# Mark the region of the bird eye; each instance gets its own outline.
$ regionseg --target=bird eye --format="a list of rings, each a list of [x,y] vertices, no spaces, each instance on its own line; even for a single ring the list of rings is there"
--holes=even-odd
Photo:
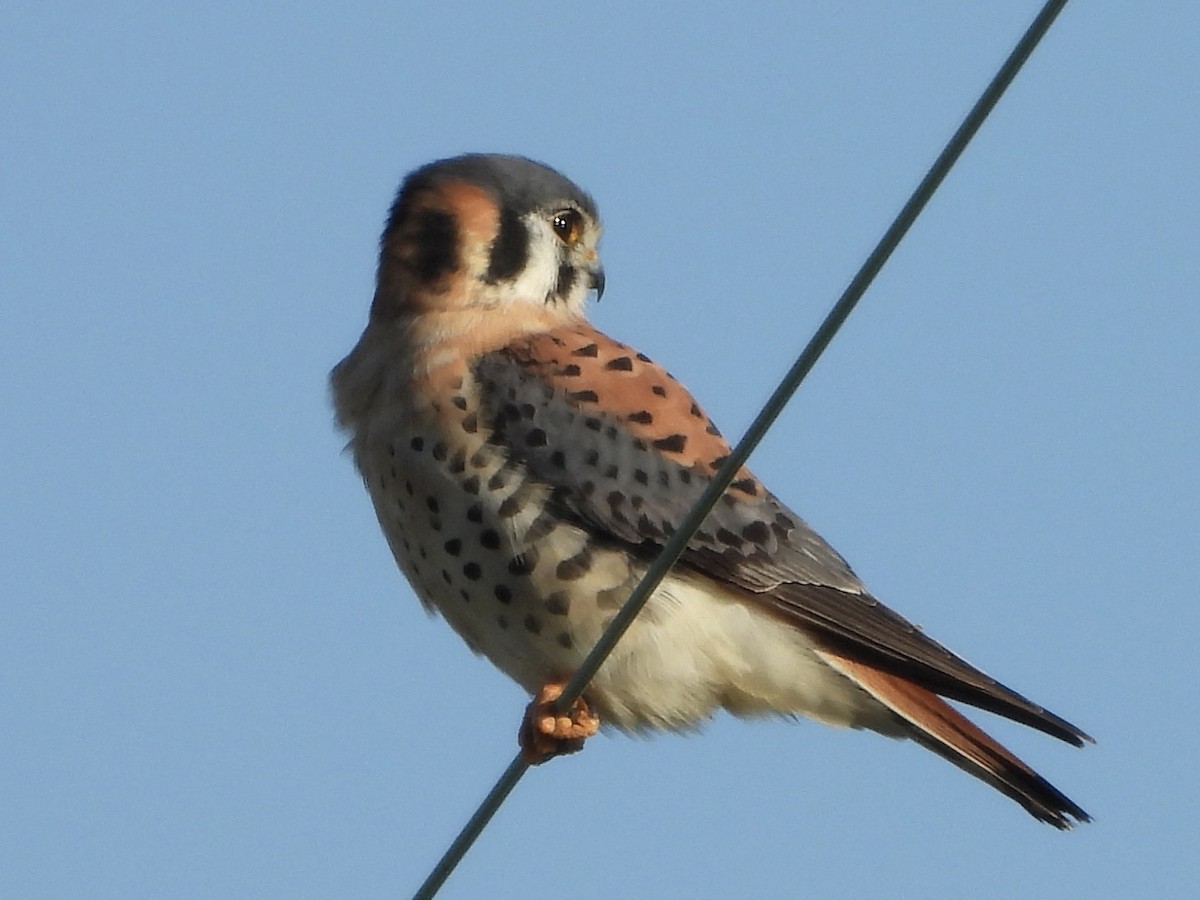
[[[584,222],[582,214],[573,208],[565,208],[554,213],[551,220],[552,227],[559,238],[568,245],[576,244],[582,237],[584,228]]]

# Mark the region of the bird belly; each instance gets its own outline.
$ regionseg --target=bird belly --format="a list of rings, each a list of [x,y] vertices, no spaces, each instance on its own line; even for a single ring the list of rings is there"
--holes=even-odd
[[[647,564],[628,545],[597,534],[554,508],[551,488],[529,477],[521,465],[475,433],[449,432],[432,424],[426,429],[411,428],[356,445],[357,461],[392,553],[424,605],[442,615],[474,652],[482,654],[532,694],[547,682],[573,674],[643,574]],[[736,715],[801,714],[832,724],[893,730],[894,721],[882,705],[816,656],[808,636],[703,575],[677,570],[668,575],[584,693],[605,722],[625,730],[690,728],[724,708]]]
[[[812,641],[799,631],[700,576],[683,572],[669,574],[596,676],[587,694],[607,722],[625,729],[659,728],[684,729],[697,725],[721,707],[737,716],[802,715],[833,725],[864,727],[896,734],[894,717],[869,694],[823,662],[814,652]]]
[[[393,555],[425,607],[442,615],[474,652],[481,654],[533,694],[547,681],[571,675],[631,588],[631,570],[624,553],[597,548],[586,530],[563,521],[548,506],[549,488],[528,478],[522,469],[485,441],[454,445],[434,434],[406,431],[403,437],[357,447],[357,461]]]

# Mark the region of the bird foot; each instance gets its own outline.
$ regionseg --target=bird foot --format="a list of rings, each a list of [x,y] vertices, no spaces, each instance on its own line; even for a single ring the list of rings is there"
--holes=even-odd
[[[544,685],[527,708],[518,736],[523,757],[529,765],[538,765],[556,756],[574,753],[582,749],[585,740],[597,733],[599,721],[582,698],[577,698],[565,714],[557,714],[552,706],[562,693],[566,682],[551,682]]]

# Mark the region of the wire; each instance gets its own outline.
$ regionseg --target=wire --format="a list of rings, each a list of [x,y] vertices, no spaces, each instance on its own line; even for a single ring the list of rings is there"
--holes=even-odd
[[[554,703],[556,712],[564,713],[582,693],[671,567],[675,564],[702,523],[782,411],[972,139],[1063,8],[1068,0],[1048,0],[998,71],[803,350],[696,503],[666,543],[641,580]],[[519,752],[414,895],[414,900],[431,900],[528,769]]]

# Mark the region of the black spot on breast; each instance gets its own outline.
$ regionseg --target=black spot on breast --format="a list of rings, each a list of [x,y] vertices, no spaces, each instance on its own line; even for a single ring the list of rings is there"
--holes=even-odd
[[[617,464],[609,464],[604,471],[604,477],[611,479],[616,479],[619,474],[619,468]]]
[[[461,539],[455,538],[444,543],[444,550],[452,556],[457,556],[460,554],[462,547],[462,543]]]
[[[681,469],[678,474],[681,484],[690,485],[692,480],[692,472],[688,469]]]
[[[472,468],[480,469],[485,468],[489,462],[489,456],[481,450],[473,454],[470,459],[470,464]]]
[[[500,545],[500,536],[494,529],[486,529],[480,535],[479,540],[481,545],[488,549],[498,549]]]
[[[568,398],[573,401],[594,403],[598,402],[598,396],[596,392],[591,390],[585,390],[568,393]]]
[[[598,356],[599,348],[596,343],[590,343],[582,347],[576,349],[572,351],[572,356],[584,358],[594,358]]]
[[[440,462],[445,460],[447,456],[448,450],[447,446],[442,442],[436,442],[432,450],[432,455],[434,459]]]
[[[532,615],[527,615],[523,621],[524,628],[533,634],[538,634],[542,629],[541,622]]]
[[[482,522],[483,514],[482,504],[476,503],[468,508],[466,515],[468,520],[474,523],[478,523]]]
[[[510,559],[507,568],[510,573],[515,576],[526,576],[533,572],[536,566],[539,555],[535,547],[528,547],[525,551]]]
[[[569,633],[565,632],[560,632],[555,639],[559,646],[563,647],[565,649],[572,649],[574,645],[573,639]]]
[[[667,393],[666,388],[660,385],[654,385],[651,389],[654,394],[660,397],[666,397]]]
[[[605,369],[613,371],[632,371],[633,367],[633,362],[631,358],[627,356],[620,356],[608,361],[605,365]]]
[[[647,471],[640,469],[634,469],[634,477],[637,482],[643,485],[648,485],[649,478]]]
[[[546,432],[540,428],[533,428],[525,435],[525,442],[528,447],[538,447],[545,446],[548,442],[548,438]]]
[[[470,562],[465,564],[462,569],[464,576],[473,581],[476,581],[480,579],[482,575],[482,570],[480,565],[474,562]]]
[[[512,590],[506,585],[502,584],[497,584],[493,590],[493,594],[498,601],[503,604],[510,604],[513,598]]]
[[[585,575],[590,569],[592,565],[592,553],[585,547],[574,556],[559,562],[556,568],[556,576],[563,581],[570,581],[577,580]]]
[[[525,268],[527,262],[529,238],[528,229],[514,210],[510,208],[505,208],[500,211],[498,231],[490,249],[488,268],[484,279],[491,284],[513,279]]]
[[[601,431],[603,425],[600,419],[589,417],[584,419],[584,424],[586,428],[592,431],[597,432]]]
[[[701,408],[694,402],[693,402],[690,408],[690,415],[696,418],[706,418],[705,414]]]
[[[501,468],[492,474],[487,483],[487,488],[491,491],[497,491],[505,487],[509,480],[510,474],[507,469]]]
[[[581,373],[581,368],[576,364],[569,364],[563,367],[560,374],[566,377],[578,377]]]
[[[465,470],[466,466],[465,451],[459,450],[454,453],[451,457],[448,464],[448,470],[453,474],[460,474]]]
[[[454,406],[463,411],[467,410],[467,401],[465,397],[458,395],[456,395],[451,398]]]
[[[544,608],[549,614],[564,616],[568,614],[570,606],[570,600],[567,594],[562,591],[554,591],[544,602]]]
[[[606,495],[606,500],[610,507],[615,507],[624,503],[626,499],[625,493],[615,490]]]
[[[556,466],[557,468],[566,470],[566,461],[564,451],[552,451],[550,459],[552,465]]]
[[[648,410],[641,410],[630,414],[627,418],[631,421],[640,424],[651,424],[653,421],[653,416]]]
[[[426,506],[430,512],[435,514],[439,512],[439,505],[437,499],[432,496],[427,496],[426,501]]]
[[[411,438],[410,446],[413,451],[422,452],[424,448],[424,439],[419,436]]]
[[[595,467],[598,465],[599,457],[599,452],[595,450],[591,450],[585,455],[584,464],[590,467]]]
[[[463,490],[471,494],[478,494],[480,489],[480,479],[478,475],[472,475],[465,479],[462,483]]]

